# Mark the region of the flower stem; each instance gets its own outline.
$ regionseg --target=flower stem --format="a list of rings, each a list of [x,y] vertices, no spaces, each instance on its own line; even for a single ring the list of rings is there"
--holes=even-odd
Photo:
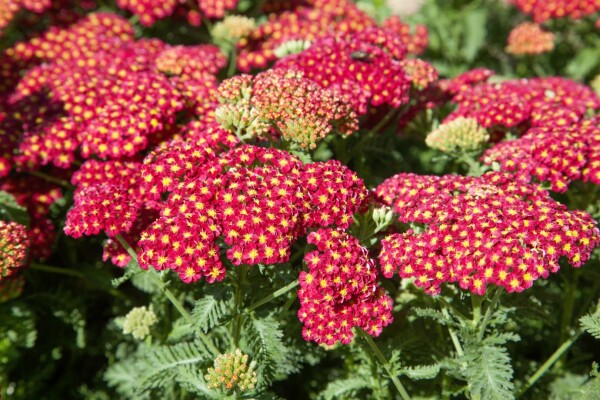
[[[84,278],[84,274],[80,271],[64,268],[35,263],[36,262],[29,264],[28,268],[35,270],[52,273],[66,275],[80,278]]]
[[[229,65],[228,69],[227,74],[228,77],[232,77],[234,76],[236,71],[237,57],[237,50],[235,45],[234,45],[230,53]]]
[[[238,267],[237,276],[237,281],[235,286],[234,301],[234,312],[235,316],[232,320],[231,326],[233,339],[231,345],[232,343],[232,351],[239,347],[239,342],[241,331],[243,313],[238,312],[242,309],[243,303],[243,298],[244,294],[243,291],[245,284],[248,271],[248,265],[242,265]]]
[[[360,328],[357,328],[358,333],[364,340],[366,342],[372,353],[386,371],[403,400],[410,400],[410,396],[398,378],[398,377],[392,374],[389,363],[381,351],[371,337],[365,331]]]
[[[181,303],[160,278],[155,270],[149,268],[149,275],[153,281],[182,316],[192,327],[194,325],[194,321],[190,314]],[[196,333],[211,353],[216,356],[220,354],[220,352],[208,337],[204,333],[199,330]],[[138,261],[137,254],[134,249],[130,246],[124,238],[120,234],[115,236],[118,241],[126,250],[133,260]]]
[[[71,189],[74,187],[69,182],[61,179],[56,178],[50,175],[37,171],[27,171],[27,173],[31,175],[42,179],[47,181],[58,185],[61,186],[66,189]]]
[[[481,319],[481,306],[483,301],[483,297],[473,294],[471,294],[472,310],[473,308],[472,317],[472,326],[473,330],[476,330],[478,326]]]
[[[487,308],[482,322],[479,327],[479,331],[477,337],[478,341],[481,342],[485,333],[485,330],[493,312],[497,305],[503,291],[501,287],[497,287],[495,292],[491,301]]]
[[[555,351],[546,361],[526,382],[521,388],[518,392],[516,397],[519,397],[523,394],[541,378],[560,358],[578,339],[582,332],[581,330],[578,330]]]
[[[451,339],[456,350],[458,356],[461,357],[464,355],[464,352],[461,344],[456,333],[452,327],[448,325],[448,330],[451,337]],[[442,312],[445,318],[451,319],[448,311],[442,302]]]
[[[244,313],[249,313],[255,310],[265,304],[285,294],[293,289],[299,285],[299,281],[296,280],[281,288],[260,300],[245,309],[244,308]]]

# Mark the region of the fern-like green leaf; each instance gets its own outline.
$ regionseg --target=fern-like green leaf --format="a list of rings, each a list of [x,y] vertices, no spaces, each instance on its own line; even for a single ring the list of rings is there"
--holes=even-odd
[[[281,373],[285,374],[293,371],[293,366],[291,360],[291,351],[284,344],[282,340],[283,334],[276,319],[272,317],[260,318],[262,319],[251,318],[247,318],[244,325],[245,336],[248,344],[253,354],[254,360],[257,365],[257,374],[259,378],[258,386],[270,383],[275,377],[277,373]]]
[[[370,388],[372,382],[362,377],[354,377],[356,378],[344,379],[340,379],[329,383],[324,391],[319,394],[319,398],[325,400],[360,398],[357,393],[361,390]]]
[[[420,308],[414,307],[413,312],[419,317],[424,318],[428,318],[432,319],[442,325],[456,325],[456,323],[449,318],[444,315],[441,311],[430,308]]]
[[[433,365],[413,366],[404,368],[400,370],[400,374],[404,375],[413,380],[433,379],[437,376],[441,368],[440,364],[431,364]]]
[[[466,353],[463,359],[467,366],[465,373],[471,394],[473,399],[498,400],[510,400],[515,398],[513,393],[514,387],[512,380],[513,375],[513,371],[510,358],[505,347],[489,344],[479,344],[465,349]]]
[[[208,333],[210,330],[224,322],[230,317],[230,293],[227,289],[222,291],[213,293],[209,293],[195,303],[192,313],[192,317],[194,321],[194,327]]]
[[[179,367],[202,364],[212,360],[212,355],[201,342],[185,342],[170,346],[163,346],[155,348],[147,352],[143,355],[143,359],[145,370],[139,382],[139,390],[146,391],[144,390],[161,387],[170,381],[177,380],[177,376],[179,372]]]
[[[586,315],[580,318],[580,322],[583,329],[595,338],[600,340],[600,315]]]

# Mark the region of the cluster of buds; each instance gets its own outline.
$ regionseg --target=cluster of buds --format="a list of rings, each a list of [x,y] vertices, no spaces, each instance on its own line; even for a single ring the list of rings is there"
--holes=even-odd
[[[367,249],[355,238],[339,230],[329,229],[321,229],[308,235],[308,243],[316,246],[317,250],[307,253],[304,258],[309,271],[300,273],[300,288],[297,293],[301,305],[297,315],[303,324],[303,336],[305,340],[323,344],[332,345],[339,341],[344,344],[350,343],[353,337],[352,328],[359,327],[372,336],[378,336],[384,327],[392,322],[392,300],[377,284],[377,271],[374,261],[369,257]]]
[[[511,0],[523,13],[532,15],[535,21],[539,23],[552,19],[570,18],[575,19],[579,19],[586,16],[594,14],[600,10],[600,4],[594,0]]]
[[[316,143],[332,132],[348,135],[354,132],[358,127],[358,122],[355,114],[335,92],[322,88],[314,82],[303,77],[302,73],[291,70],[273,69],[262,73],[254,77],[247,75],[239,75],[223,82],[218,91],[219,98],[222,104],[216,111],[217,120],[227,129],[233,132],[243,140],[254,138],[265,139],[270,137],[274,126],[284,140],[296,143],[305,148],[316,148]]]
[[[544,31],[537,23],[525,22],[517,26],[510,32],[506,49],[507,52],[514,55],[533,55],[545,53],[554,50],[554,33]]]
[[[0,220],[0,281],[11,275],[25,263],[27,256],[30,243],[28,236],[26,227],[14,222],[6,222]]]
[[[240,15],[229,15],[215,25],[212,30],[212,36],[215,42],[224,44],[233,45],[237,43],[240,39],[248,36],[256,27],[256,21],[248,17]]]
[[[471,118],[459,117],[451,121],[444,123],[426,136],[426,143],[429,147],[448,153],[469,152],[479,150],[489,141],[489,133],[477,123],[477,121]]]
[[[542,127],[529,129],[522,137],[517,139],[501,142],[486,151],[482,157],[484,163],[490,165],[495,162],[499,163],[503,170],[513,172],[526,177],[534,177],[540,181],[545,181],[549,182],[553,191],[560,192],[565,192],[572,181],[577,180],[588,181],[600,186],[600,131],[598,118],[584,120],[578,123],[564,127]]]
[[[504,288],[509,292],[519,292],[532,286],[533,282],[559,270],[559,259],[564,256],[571,265],[578,267],[588,260],[593,249],[600,244],[600,233],[593,218],[583,211],[571,211],[551,198],[548,192],[524,179],[519,179],[510,174],[491,172],[480,177],[446,176],[422,176],[406,173],[396,175],[379,186],[376,191],[382,201],[393,206],[402,222],[424,227],[390,235],[383,240],[379,260],[384,276],[391,277],[397,270],[401,277],[414,279],[414,283],[430,294],[439,294],[442,284],[458,282],[461,288],[482,296],[490,284]]]
[[[156,315],[152,309],[148,309],[145,305],[141,307],[135,307],[125,316],[123,324],[123,334],[131,334],[135,339],[142,340],[146,338],[150,333],[150,327],[156,323],[157,319]]]
[[[248,363],[248,355],[242,353],[238,348],[232,353],[227,353],[219,355],[214,361],[213,368],[208,368],[207,373],[204,377],[210,389],[216,389],[228,395],[252,391],[255,387],[257,382],[257,375],[252,363]]]
[[[391,31],[373,27],[352,34],[328,36],[315,41],[308,49],[298,54],[291,55],[280,60],[275,64],[276,68],[281,68],[300,71],[308,78],[325,88],[330,88],[338,91],[359,115],[367,114],[369,106],[376,107],[386,105],[397,107],[408,102],[410,83],[400,62],[406,54],[406,47],[399,36]]]

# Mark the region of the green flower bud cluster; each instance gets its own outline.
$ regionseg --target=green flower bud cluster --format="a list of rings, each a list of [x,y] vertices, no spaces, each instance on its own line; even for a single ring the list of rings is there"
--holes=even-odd
[[[297,40],[290,40],[283,43],[272,52],[279,58],[283,58],[289,55],[293,54],[297,54],[309,48],[312,43],[308,40],[301,39]]]
[[[387,207],[381,207],[373,210],[372,217],[376,225],[375,233],[379,232],[387,228],[393,221],[393,216],[394,214],[391,208]]]
[[[426,144],[431,148],[447,153],[466,151],[473,151],[481,149],[485,143],[489,140],[489,134],[484,128],[479,125],[475,119],[469,118],[459,117],[451,121],[442,124],[428,135],[426,139]]]
[[[256,27],[256,21],[245,16],[237,15],[229,15],[215,25],[212,31],[212,36],[216,43],[224,43],[222,42],[236,43],[241,38],[248,36]]]
[[[134,307],[125,317],[123,325],[123,334],[130,334],[135,338],[142,341],[150,332],[150,327],[157,322],[157,318],[154,312],[143,305],[142,307]]]
[[[227,394],[250,391],[255,387],[257,381],[255,369],[248,362],[248,355],[244,354],[238,349],[232,353],[221,354],[214,360],[214,368],[209,368],[204,378],[207,382],[210,389],[217,389]]]

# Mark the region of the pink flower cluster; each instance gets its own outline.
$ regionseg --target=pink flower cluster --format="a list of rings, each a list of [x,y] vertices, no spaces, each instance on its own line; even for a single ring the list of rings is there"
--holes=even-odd
[[[397,271],[402,278],[413,278],[416,285],[425,289],[428,294],[439,294],[442,284],[457,282],[461,288],[482,296],[489,284],[502,287],[509,292],[519,292],[532,286],[533,282],[559,270],[559,259],[564,256],[571,265],[578,267],[588,260],[593,249],[600,244],[600,233],[593,218],[583,211],[571,211],[565,206],[553,200],[545,190],[513,175],[493,172],[476,178],[451,175],[441,176],[423,176],[407,173],[398,174],[387,180],[376,189],[376,193],[383,202],[394,207],[400,221],[415,226],[406,232],[391,234],[383,240],[379,260],[384,276],[390,277]]]
[[[489,165],[495,162],[500,163],[502,170],[509,171],[527,177],[533,177],[542,182],[546,181],[550,183],[553,191],[560,192],[565,192],[572,181],[577,180],[588,181],[600,186],[600,121],[596,118],[584,120],[567,126],[544,126],[529,129],[523,136],[517,139],[500,142],[485,152],[482,158],[483,162]]]
[[[331,229],[321,229],[308,235],[308,243],[315,245],[317,249],[306,254],[304,258],[309,271],[300,273],[300,288],[297,293],[301,305],[297,315],[303,324],[302,334],[305,340],[323,344],[332,345],[339,341],[344,344],[350,343],[354,335],[352,331],[353,327],[360,327],[372,336],[379,336],[383,328],[392,322],[392,299],[386,294],[385,290],[377,285],[377,271],[374,260],[369,258],[368,251],[357,239],[339,230]]]
[[[595,0],[510,0],[524,13],[531,14],[536,22],[540,23],[552,19],[568,18],[577,19],[593,14],[600,11],[600,3]]]
[[[323,87],[339,91],[359,115],[366,114],[369,106],[377,107],[383,105],[397,107],[408,102],[410,83],[400,62],[406,54],[406,46],[402,41],[401,37],[390,31],[374,27],[350,34],[329,36],[319,39],[303,52],[282,59],[276,63],[274,67],[301,71],[305,76]]]
[[[117,0],[117,4],[121,9],[128,10],[139,17],[142,24],[146,26],[151,26],[158,20],[166,18],[175,15],[184,15],[190,24],[198,27],[201,23],[201,14],[207,18],[223,18],[226,12],[236,8],[238,0],[200,0],[187,2],[178,0]]]
[[[41,166],[50,164],[62,168],[68,168],[77,160],[96,156],[112,159],[128,158],[176,134],[185,134],[189,129],[185,124],[188,118],[208,116],[216,107],[217,72],[226,64],[226,57],[213,45],[171,46],[155,39],[133,40],[133,27],[125,20],[113,14],[94,13],[67,27],[53,27],[40,36],[6,50],[3,57],[8,63],[0,69],[0,75],[16,84],[1,83],[0,91],[0,176],[7,175],[13,162],[21,169],[37,169]]]
[[[532,55],[545,53],[554,50],[554,33],[544,31],[538,24],[529,22],[524,22],[515,27],[510,33],[508,39],[508,43],[506,49],[507,52],[514,55]]]
[[[447,121],[460,116],[476,119],[481,126],[488,128],[516,128],[517,133],[529,127],[550,126],[564,126],[583,119],[587,111],[600,108],[600,98],[588,87],[568,79],[560,77],[550,77],[502,81],[498,83],[483,83],[474,85],[466,84],[458,86],[455,81],[450,88],[457,91],[451,102],[457,103],[457,109],[448,116]]]

